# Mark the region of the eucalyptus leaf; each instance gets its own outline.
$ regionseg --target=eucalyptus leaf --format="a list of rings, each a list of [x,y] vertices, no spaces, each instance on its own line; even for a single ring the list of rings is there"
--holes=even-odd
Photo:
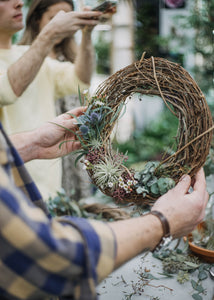
[[[144,189],[142,187],[138,187],[136,190],[137,194],[140,194],[144,192]]]
[[[195,269],[199,267],[199,265],[188,261],[183,262],[188,266]]]
[[[147,183],[148,188],[149,187],[154,184],[157,183],[158,180],[157,177],[153,176]]]
[[[192,287],[196,290],[201,293],[205,290],[204,289],[201,284],[199,284],[195,281],[192,279],[191,281]]]
[[[157,183],[153,184],[150,188],[151,191],[154,195],[158,195],[159,193],[159,189]]]
[[[144,185],[148,182],[151,177],[151,173],[150,175],[149,173],[145,175],[142,181],[142,182]]]
[[[70,203],[69,204],[72,209],[78,217],[81,217],[82,215],[81,211],[79,207],[74,201],[70,201]]]
[[[192,279],[191,282],[193,289],[195,289],[196,291],[197,287],[197,282],[196,281]]]
[[[142,277],[149,279],[155,280],[159,280],[160,279],[156,277],[150,273],[145,273],[143,274],[144,276]]]
[[[135,179],[140,180],[141,178],[141,174],[138,172],[137,171],[134,175],[134,177]]]
[[[202,296],[201,296],[198,294],[193,294],[192,297],[193,299],[198,300],[203,300]]]
[[[175,277],[171,274],[166,272],[162,273],[158,273],[158,274],[169,278],[173,278]]]
[[[204,291],[204,289],[202,285],[198,284],[197,289],[198,292],[203,293]]]
[[[202,272],[199,272],[198,276],[199,280],[204,280],[208,278],[208,276],[206,272],[204,271],[200,271]]]

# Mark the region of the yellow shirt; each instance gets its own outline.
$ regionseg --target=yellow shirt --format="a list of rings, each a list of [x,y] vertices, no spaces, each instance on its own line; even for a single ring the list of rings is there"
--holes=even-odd
[[[50,58],[46,58],[36,77],[21,96],[17,97],[14,93],[9,82],[7,75],[7,71],[8,67],[19,59],[29,47],[23,46],[13,45],[11,49],[0,49],[0,119],[6,131],[9,135],[15,133],[33,129],[38,127],[46,121],[52,120],[56,115],[54,101],[66,95],[78,93],[78,87],[82,90],[89,87],[79,80],[75,73],[75,69],[73,64],[69,62],[59,62]],[[57,190],[61,187],[61,159],[53,160],[35,160],[27,163],[26,166],[35,182],[40,190],[44,199],[47,199],[49,195],[55,195]]]

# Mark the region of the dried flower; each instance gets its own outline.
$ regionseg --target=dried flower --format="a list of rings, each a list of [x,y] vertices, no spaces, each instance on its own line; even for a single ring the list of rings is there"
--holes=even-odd
[[[97,106],[103,106],[104,104],[104,103],[98,100],[95,102],[96,107]]]
[[[84,94],[82,95],[87,95],[88,94],[88,90],[86,89],[85,90],[84,89],[82,93]]]
[[[85,125],[81,125],[79,129],[80,129],[80,130],[83,135],[87,135],[89,131],[89,128]]]
[[[90,116],[90,120],[92,124],[94,124],[98,123],[101,119],[102,118],[101,114],[95,113],[97,112],[92,112]]]
[[[100,161],[101,157],[103,157],[105,153],[104,148],[99,148],[95,149],[90,149],[86,157],[90,163],[94,164],[93,165],[98,163]]]

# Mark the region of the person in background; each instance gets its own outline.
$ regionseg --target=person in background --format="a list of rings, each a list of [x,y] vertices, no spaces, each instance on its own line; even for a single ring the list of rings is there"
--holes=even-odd
[[[89,87],[93,65],[93,51],[91,41],[91,34],[92,28],[99,23],[98,17],[103,13],[90,11],[76,12],[71,11],[67,12],[62,10],[46,24],[39,33],[31,46],[16,45],[12,45],[12,36],[17,32],[23,28],[22,0],[9,0],[7,1],[0,1],[0,119],[9,135],[18,132],[29,130],[40,126],[44,121],[52,119],[56,114],[54,101],[66,95],[78,93],[78,87],[82,91]],[[26,166],[31,172],[33,178],[37,184],[43,195],[47,199],[49,195],[55,195],[56,191],[60,189],[61,185],[61,159],[53,161],[45,160],[31,161]],[[64,62],[60,62],[47,56],[52,52],[54,47],[61,41],[68,37],[72,36],[79,30],[83,31],[82,38],[74,64],[68,61]],[[43,173],[39,172],[42,167]],[[38,1],[33,1],[33,5]]]
[[[74,4],[72,0],[35,0],[30,5],[26,19],[26,24],[24,32],[19,44],[24,45],[31,45],[40,32],[55,15],[60,11],[70,12],[74,10]],[[77,201],[85,197],[89,197],[92,193],[92,189],[89,177],[87,171],[83,169],[82,164],[79,162],[75,163],[77,155],[73,155],[71,156],[66,156],[62,158],[62,186],[68,196]],[[82,29],[82,40],[80,46],[78,46],[73,35],[59,41],[52,49],[49,56],[59,61],[75,63],[78,51],[84,51],[89,55],[88,57],[90,64],[90,68],[88,69],[83,68],[87,73],[88,77],[88,81],[91,81],[92,74],[95,64],[95,58],[94,50],[91,38],[91,34],[94,26],[88,26]],[[80,104],[79,95],[74,94],[72,95],[67,95],[55,102],[57,114],[60,114],[74,107],[78,107]],[[106,19],[111,17],[111,9],[108,13],[103,15]],[[112,13],[115,13],[115,8],[113,8]],[[90,51],[86,50],[87,47]]]
[[[26,24],[24,32],[19,44],[24,45],[31,45],[40,32],[49,21],[60,11],[70,12],[74,10],[74,4],[72,0],[36,0],[30,5],[26,19]],[[76,155],[62,157],[62,186],[68,196],[72,196],[72,199],[78,200],[91,194],[91,187],[90,180],[87,173],[83,168],[81,163],[79,162],[75,164]],[[60,41],[54,46],[49,54],[50,57],[59,61],[75,63],[75,61],[78,51],[85,51],[86,47],[91,49],[87,52],[89,55],[90,69],[86,70],[88,73],[88,81],[91,81],[94,64],[94,51],[91,39],[92,27],[88,26],[82,30],[83,37],[79,49],[75,41],[74,34]],[[57,114],[63,113],[68,110],[74,107],[78,107],[80,104],[79,95],[75,94],[71,95],[68,95],[52,103],[55,107]]]
[[[60,11],[69,12],[74,11],[74,5],[73,0],[35,0],[32,1],[27,13],[24,31],[20,40],[18,44],[23,45],[31,45],[45,25],[52,20],[53,17]],[[78,51],[77,50],[78,47],[73,34],[59,41],[54,46],[48,56],[61,61],[69,61],[74,63]],[[83,34],[89,34],[88,37],[87,46],[91,48],[90,50],[92,65],[94,56],[93,50],[93,46],[91,42],[91,33],[93,29],[93,26],[88,27],[83,30]],[[83,45],[82,51],[86,50]],[[89,78],[91,78],[91,73],[89,73]],[[87,35],[83,37],[86,38]]]
[[[202,169],[195,175],[192,193],[188,193],[191,183],[190,175],[183,176],[178,184],[155,202],[150,213],[140,216],[121,221],[105,222],[68,216],[51,218],[36,186],[24,166],[24,162],[34,159],[51,159],[65,155],[81,146],[72,132],[76,131],[75,119],[66,113],[57,117],[51,122],[47,122],[37,129],[16,134],[11,136],[12,144],[0,123],[0,239],[1,243],[0,252],[0,299],[59,299],[58,297],[77,300],[97,300],[96,285],[100,282],[114,270],[146,249],[152,251],[159,247],[165,237],[179,238],[191,232],[204,217],[208,198],[204,174]],[[85,107],[80,107],[68,112],[78,117],[85,111]],[[59,147],[62,141],[68,141]],[[38,171],[43,172],[42,168]]]

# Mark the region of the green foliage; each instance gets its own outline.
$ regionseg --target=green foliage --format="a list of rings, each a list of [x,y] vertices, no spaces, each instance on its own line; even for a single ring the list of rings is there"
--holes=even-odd
[[[150,193],[154,195],[154,196],[161,195],[165,194],[167,191],[175,186],[175,184],[174,180],[170,178],[162,177],[158,178],[155,174],[156,168],[157,168],[159,163],[157,162],[148,162],[143,170],[135,173],[134,177],[137,181],[137,183],[135,187],[138,194],[143,194],[144,198],[148,192],[149,193]]]
[[[125,103],[121,103],[115,112],[106,103],[106,97],[101,95],[99,96],[94,96],[89,100],[85,94],[84,103],[88,103],[87,109],[81,116],[77,117],[75,115],[68,113],[70,115],[76,120],[76,124],[78,127],[78,131],[73,131],[60,125],[56,124],[57,125],[64,128],[66,130],[71,132],[75,134],[82,146],[81,150],[74,151],[75,154],[79,154],[76,159],[76,162],[81,159],[84,155],[86,155],[91,151],[101,149],[103,145],[103,132],[107,124],[109,125],[113,123],[115,119],[120,113],[124,104]],[[80,101],[82,101],[81,96],[79,94]],[[60,144],[60,148],[64,142],[64,141]]]
[[[203,225],[201,229],[197,228],[192,232],[193,239],[193,243],[198,246],[209,250],[213,250],[214,252],[214,220],[211,215],[209,218],[208,217],[204,219],[204,227]],[[212,208],[211,206],[211,210],[212,212]]]
[[[173,19],[174,23],[173,29],[171,33],[168,37],[163,40],[160,39],[160,45],[167,51],[175,54],[179,54],[179,49],[183,49],[185,47],[186,51],[194,53],[200,60],[200,64],[195,64],[191,70],[194,74],[194,78],[204,93],[207,94],[209,90],[213,87],[213,71],[214,67],[213,52],[213,47],[214,37],[213,33],[214,23],[214,0],[201,0],[199,5],[199,1],[191,1],[191,5],[190,14],[178,15]],[[194,29],[194,32],[190,35],[186,35],[187,29]],[[178,28],[184,30],[177,30]]]
[[[161,260],[162,262],[165,273],[173,274],[177,274],[177,278],[178,282],[182,284],[187,281],[191,281],[190,282],[194,291],[191,297],[196,300],[202,300],[204,295],[206,295],[206,291],[203,286],[203,280],[207,279],[209,275],[209,271],[214,265],[212,264],[207,264],[201,261],[195,256],[189,253],[189,248],[184,248],[184,250],[178,249],[173,250],[168,248],[163,250],[158,253],[153,254],[156,258]],[[193,274],[197,271],[198,272],[197,281],[191,278],[191,274]]]
[[[87,212],[81,209],[78,203],[70,199],[71,198],[67,196],[64,190],[60,190],[62,191],[58,191],[56,196],[52,198],[52,197],[49,198],[47,203],[48,207],[49,210],[52,216],[62,216],[67,215],[79,217],[88,217],[88,216]]]
[[[206,160],[204,167],[204,169],[206,176],[209,176],[210,174],[214,174],[214,150],[212,147],[209,152],[209,154]]]
[[[177,277],[177,281],[181,284],[186,283],[184,282],[189,281],[189,276],[188,272],[180,271],[179,270]]]
[[[31,4],[33,0],[24,0],[24,5],[27,7],[29,7]]]
[[[134,132],[130,140],[124,143],[120,143],[120,144],[115,141],[113,144],[114,147],[119,149],[120,152],[124,152],[127,151],[129,158],[126,164],[129,167],[137,163],[144,161],[159,160],[165,152],[170,152],[175,150],[173,146],[174,142],[174,137],[176,136],[178,125],[178,120],[168,110],[164,110],[162,114],[154,121],[153,121],[142,131],[138,131]]]
[[[200,11],[197,6],[192,12],[190,16],[187,20],[192,28],[193,27],[196,31],[195,39],[194,44],[194,52],[200,54],[203,58],[203,64],[199,66],[195,65],[194,71],[195,77],[200,86],[205,93],[213,86],[213,71],[214,67],[213,52],[213,43],[214,13],[214,0],[202,0],[202,5]]]
[[[118,184],[118,180],[124,171],[124,170],[121,166],[123,162],[123,160],[118,160],[112,159],[109,157],[105,157],[103,161],[101,161],[93,166],[94,170],[94,178],[98,186],[104,187],[106,186],[110,187],[116,185],[114,184]]]
[[[158,0],[156,0],[156,6],[151,0],[151,4],[149,1],[142,1],[142,3],[140,3],[139,8],[136,13],[136,18],[135,43],[135,53],[138,60],[141,56],[145,50],[148,56],[154,55],[152,56],[158,56],[159,52],[159,44],[157,39],[158,33],[158,9],[157,11],[158,4]]]
[[[105,215],[105,211],[104,213],[100,212],[101,213],[94,212],[90,210],[88,211],[84,204],[81,205],[80,203],[75,201],[76,200],[72,200],[72,197],[68,197],[63,189],[59,190],[61,191],[58,191],[55,197],[49,197],[48,201],[47,202],[48,209],[51,214],[53,217],[68,216],[78,217],[83,218],[100,220],[107,221],[111,221],[113,220],[112,216]],[[103,203],[101,202],[104,201],[104,197],[103,199],[99,199],[99,203]]]
[[[102,34],[100,34],[97,41],[94,46],[95,47],[96,55],[96,70],[98,74],[110,74],[110,42],[106,40],[103,34],[104,34],[102,31]]]

